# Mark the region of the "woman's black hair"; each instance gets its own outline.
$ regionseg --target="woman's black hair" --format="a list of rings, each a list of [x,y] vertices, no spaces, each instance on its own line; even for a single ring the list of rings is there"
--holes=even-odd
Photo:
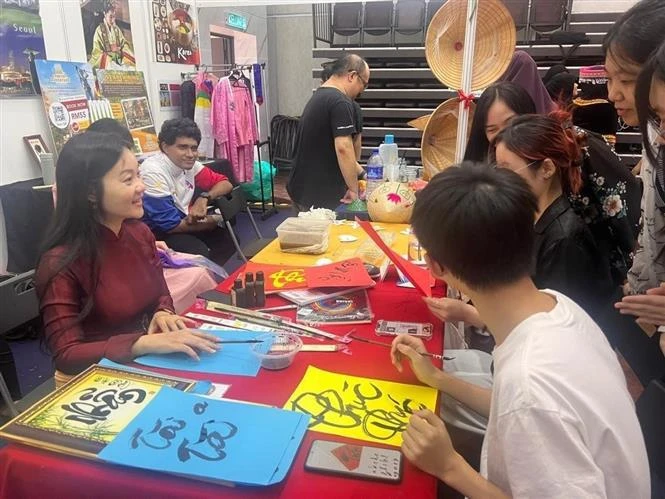
[[[518,115],[531,114],[536,114],[536,106],[528,92],[518,85],[507,81],[502,81],[489,86],[482,94],[477,102],[469,138],[463,161],[484,162],[488,159],[490,145],[485,130],[489,110],[496,101],[501,101]]]
[[[91,262],[91,282],[97,282],[98,261],[100,256],[99,229],[102,218],[101,207],[103,199],[103,190],[102,179],[116,164],[127,149],[121,141],[110,140],[108,135],[95,132],[86,132],[74,136],[65,144],[58,158],[56,169],[56,180],[58,199],[52,219],[45,236],[37,269],[38,293],[46,289],[53,278],[78,259],[83,259]],[[93,304],[90,297],[80,313],[80,320],[86,316]],[[63,250],[46,254],[56,248]]]
[[[660,121],[650,104],[650,92],[654,79],[665,84],[665,43],[663,43],[659,49],[654,53],[644,66],[637,80],[635,92],[637,96],[635,100],[640,124],[640,129],[642,134],[644,147],[647,157],[654,167],[665,167],[665,165],[658,165],[657,154],[653,147],[649,138],[649,128]]]
[[[642,0],[625,12],[608,31],[603,41],[603,50],[605,55],[611,55],[618,63],[622,60],[641,66],[646,63],[651,54],[658,48],[663,41],[665,30],[665,0]]]
[[[94,122],[88,127],[87,132],[92,132],[110,134],[115,136],[132,152],[134,148],[134,140],[128,128],[121,124],[116,120],[112,118],[103,118]]]

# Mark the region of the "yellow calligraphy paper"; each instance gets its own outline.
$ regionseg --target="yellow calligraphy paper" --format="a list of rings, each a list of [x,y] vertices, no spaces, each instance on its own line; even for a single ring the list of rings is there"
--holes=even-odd
[[[437,392],[434,388],[352,376],[329,372],[310,366],[298,386],[285,405],[285,409],[301,412],[311,415],[310,430],[367,441],[399,446],[402,442],[402,434],[412,413],[422,409],[435,410]]]

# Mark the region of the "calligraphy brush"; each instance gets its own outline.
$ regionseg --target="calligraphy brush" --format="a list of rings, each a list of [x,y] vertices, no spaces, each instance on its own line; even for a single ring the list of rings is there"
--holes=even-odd
[[[222,340],[217,342],[217,344],[247,344],[262,343],[266,340],[259,340],[256,339],[252,340]]]
[[[382,342],[368,339],[355,336],[351,332],[347,334],[347,337],[351,338],[355,340],[375,345],[382,346],[387,348],[391,348],[392,344]],[[453,360],[453,357],[446,357],[442,355],[426,352],[417,352],[421,354],[420,355],[433,358],[439,360]]]

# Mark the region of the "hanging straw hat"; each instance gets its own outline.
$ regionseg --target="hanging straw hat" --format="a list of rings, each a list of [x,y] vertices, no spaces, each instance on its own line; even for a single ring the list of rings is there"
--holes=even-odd
[[[424,178],[427,180],[455,163],[459,106],[459,98],[452,98],[439,105],[430,118],[423,133],[421,144],[421,154],[424,171]],[[469,132],[475,109],[475,104],[471,104],[469,111]]]
[[[424,131],[428,122],[432,115],[431,114],[427,114],[409,121],[407,124],[412,127],[417,129],[421,131]]]
[[[477,25],[471,89],[473,91],[485,88],[500,78],[506,70],[514,53],[516,44],[516,30],[511,14],[499,0],[477,0]],[[448,0],[434,15],[427,31],[426,42],[426,56],[428,64],[437,79],[450,88],[461,90],[466,22],[467,0]]]

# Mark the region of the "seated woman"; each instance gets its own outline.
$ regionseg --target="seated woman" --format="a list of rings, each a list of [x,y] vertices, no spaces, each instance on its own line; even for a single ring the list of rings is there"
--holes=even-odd
[[[182,313],[193,304],[199,294],[205,291],[215,288],[217,284],[206,269],[198,267],[186,267],[184,268],[164,268],[164,277],[173,300],[176,313]],[[114,119],[104,118],[93,122],[87,131],[107,134],[120,141],[131,151],[134,146],[132,137],[128,129]],[[168,251],[168,247],[164,241],[157,241],[157,250]]]
[[[606,254],[610,261],[614,283],[618,287],[624,282],[632,261],[630,254],[634,248],[639,226],[641,190],[640,184],[626,167],[601,135],[578,128],[574,128],[581,151],[582,188],[578,194],[569,194],[569,200],[574,210],[589,227],[602,252]],[[493,152],[492,142],[498,133],[516,116],[535,113],[535,106],[529,95],[523,88],[508,82],[499,82],[487,88],[478,100],[464,159],[477,162],[486,162]]]
[[[138,175],[138,164],[133,154],[119,141],[110,141],[108,135],[88,132],[70,138],[59,155],[56,172],[58,200],[51,224],[47,232],[35,278],[46,343],[52,353],[57,371],[55,380],[80,372],[104,357],[117,362],[127,362],[140,355],[182,352],[194,359],[198,359],[198,352],[215,352],[218,348],[216,337],[209,334],[186,330],[187,319],[176,315],[155,250],[155,241],[150,230],[138,220],[143,215],[142,198],[144,187]]]
[[[599,249],[589,229],[571,207],[567,197],[578,195],[582,185],[579,163],[580,152],[574,131],[570,128],[564,129],[556,117],[536,115],[525,115],[513,119],[495,138],[497,167],[510,168],[524,178],[531,187],[538,200],[539,211],[535,226],[537,236],[534,250],[532,279],[540,289],[553,289],[569,296],[587,311],[602,327],[615,287],[612,281],[608,257]],[[445,299],[427,299],[431,310],[444,320],[461,320],[482,328],[483,322],[472,305]]]

